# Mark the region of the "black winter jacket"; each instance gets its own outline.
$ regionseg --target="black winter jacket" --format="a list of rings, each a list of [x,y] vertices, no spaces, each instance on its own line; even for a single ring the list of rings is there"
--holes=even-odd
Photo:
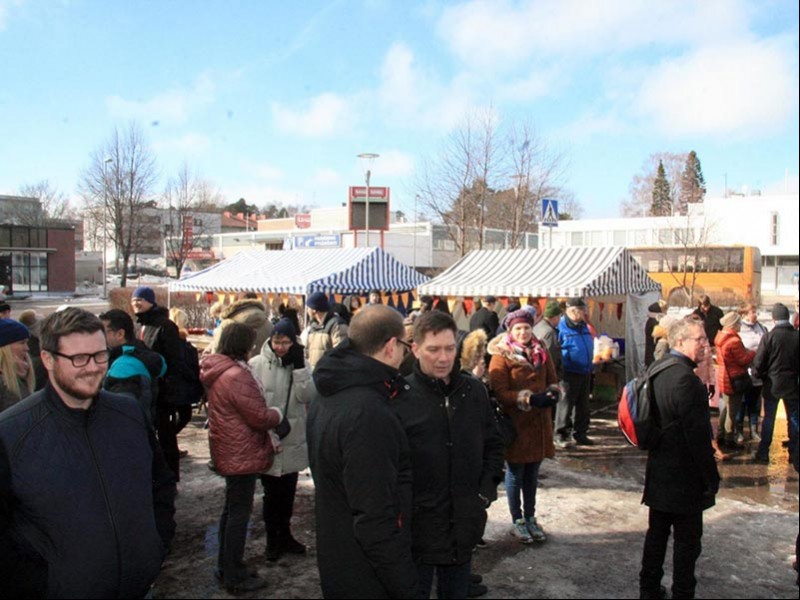
[[[159,387],[158,401],[177,405],[184,404],[183,391],[181,385],[181,372],[183,359],[181,338],[176,324],[169,319],[169,313],[166,308],[156,305],[149,310],[136,315],[137,322],[141,325],[137,336],[147,347],[161,355],[167,363],[167,372]]]
[[[469,322],[470,332],[482,327],[487,334],[487,338],[491,339],[496,335],[499,327],[499,315],[494,311],[482,306],[482,307],[473,314]]]
[[[141,408],[131,398],[101,391],[87,411],[66,406],[50,384],[0,415],[0,557],[0,596],[14,597],[26,594],[51,598],[131,598],[144,596],[159,573],[160,566],[174,533],[175,480],[163,460],[159,446]]]
[[[411,598],[416,596],[417,573],[411,554],[410,524],[411,498],[411,464],[408,443],[400,422],[387,404],[390,397],[402,393],[407,386],[396,370],[352,349],[348,339],[328,352],[317,363],[313,378],[320,395],[312,402],[307,423],[307,439],[310,463],[315,485],[315,503],[317,530],[317,557],[324,598]]]
[[[150,418],[151,425],[155,426],[156,418],[156,404],[158,396],[158,380],[162,375],[165,368],[165,361],[161,355],[148,349],[146,345],[138,339],[131,342],[109,349],[110,355],[109,368],[102,387],[112,393],[129,395],[138,401],[145,412]]]
[[[776,399],[798,400],[798,375],[800,367],[799,349],[800,345],[800,333],[788,322],[779,322],[771,331],[762,337],[752,367],[764,381],[764,393]]]
[[[678,353],[671,353],[653,364],[675,357],[678,363],[653,377],[652,393],[655,398],[662,431],[662,436],[657,447],[648,452],[643,503],[657,511],[680,514],[690,514],[700,512],[714,505],[720,479],[711,444],[712,435],[706,387],[693,372],[697,365],[687,357]]]
[[[496,489],[501,477],[503,462],[503,443],[493,415],[485,386],[476,378],[454,370],[447,385],[422,373],[417,361],[413,374],[407,380],[411,388],[410,392],[391,400],[391,405],[400,418],[408,438],[412,457],[413,489],[412,549],[415,560],[422,563],[444,565],[461,564],[470,559],[473,549],[482,536],[486,519],[487,503],[497,499]]]

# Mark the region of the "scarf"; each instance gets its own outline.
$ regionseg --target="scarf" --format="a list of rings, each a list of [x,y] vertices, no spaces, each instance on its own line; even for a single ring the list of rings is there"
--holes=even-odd
[[[535,369],[539,369],[546,363],[547,357],[547,353],[537,338],[532,335],[530,342],[525,345],[517,342],[509,332],[504,340],[506,344],[515,355],[520,356]]]

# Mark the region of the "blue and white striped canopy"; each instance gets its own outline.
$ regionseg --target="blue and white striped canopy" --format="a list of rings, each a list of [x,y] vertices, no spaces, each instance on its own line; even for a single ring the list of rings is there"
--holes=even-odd
[[[397,260],[380,248],[357,248],[353,249],[305,249],[274,251],[242,251],[230,258],[210,267],[169,284],[169,291],[206,291],[284,293],[303,295],[318,291],[343,294],[364,293],[376,288],[385,292],[396,292],[412,290],[425,283],[429,278]]]
[[[419,287],[419,294],[472,297],[491,294],[496,296],[581,297],[634,294],[661,290],[660,285],[621,247],[576,247],[534,250],[519,249],[509,250],[485,250],[472,252],[438,276]]]

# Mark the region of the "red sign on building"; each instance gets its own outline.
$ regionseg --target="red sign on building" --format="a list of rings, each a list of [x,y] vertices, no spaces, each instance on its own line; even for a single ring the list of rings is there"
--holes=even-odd
[[[308,213],[299,213],[295,215],[295,226],[300,229],[310,228],[311,224],[311,215]]]

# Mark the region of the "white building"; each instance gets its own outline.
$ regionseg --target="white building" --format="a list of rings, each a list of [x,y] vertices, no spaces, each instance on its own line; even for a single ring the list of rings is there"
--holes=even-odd
[[[587,219],[560,222],[550,237],[549,232],[542,232],[542,245],[547,248],[552,241],[552,247],[617,245],[631,247],[680,245],[685,240],[703,241],[703,245],[746,245],[759,247],[762,258],[762,297],[790,297],[797,294],[800,259],[800,241],[798,205],[798,193],[775,195],[740,195],[706,198],[704,204],[692,205],[689,216],[600,219]]]

